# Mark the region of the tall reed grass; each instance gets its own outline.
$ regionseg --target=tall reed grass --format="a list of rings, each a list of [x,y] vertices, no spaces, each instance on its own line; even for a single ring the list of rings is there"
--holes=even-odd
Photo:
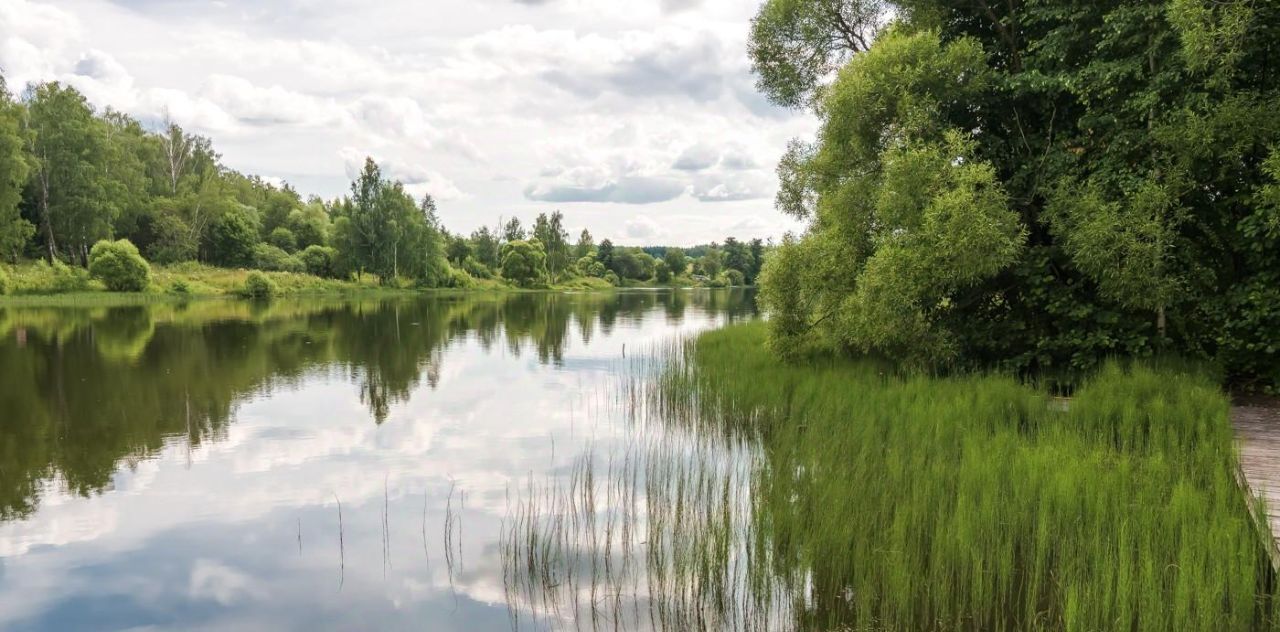
[[[530,483],[512,510],[503,544],[505,581],[514,613],[534,613],[535,628],[814,630],[1034,630],[1071,631],[1264,630],[1277,628],[1276,579],[1266,553],[1267,526],[1255,521],[1237,479],[1228,402],[1212,377],[1188,366],[1111,363],[1079,385],[1065,410],[1038,388],[1001,375],[938,377],[900,375],[877,363],[816,358],[803,365],[782,364],[765,351],[761,323],[728,326],[639,356],[611,399],[638,428],[636,444],[606,462],[588,455],[576,462],[568,485]]]

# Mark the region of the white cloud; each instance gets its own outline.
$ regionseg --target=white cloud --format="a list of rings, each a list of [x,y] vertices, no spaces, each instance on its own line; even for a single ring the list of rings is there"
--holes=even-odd
[[[650,239],[665,235],[665,232],[659,224],[653,219],[646,215],[638,215],[625,223],[625,231],[627,236],[636,239]]]
[[[441,217],[450,228],[464,232],[513,213],[527,219],[555,204],[570,223],[626,240],[628,209],[643,203],[646,214],[688,244],[724,238],[715,232],[746,214],[772,215],[773,166],[791,137],[811,135],[813,118],[769,105],[754,89],[744,45],[755,4],[716,0],[549,0],[545,2],[420,3],[398,0],[362,5],[351,0],[301,0],[282,3],[112,2],[105,0],[0,0],[0,63],[14,91],[30,80],[63,80],[79,88],[96,106],[122,109],[151,124],[166,114],[195,132],[211,136],[230,168],[285,178],[304,194],[339,195],[348,189],[349,148],[373,154],[415,194],[428,191],[442,200]]]

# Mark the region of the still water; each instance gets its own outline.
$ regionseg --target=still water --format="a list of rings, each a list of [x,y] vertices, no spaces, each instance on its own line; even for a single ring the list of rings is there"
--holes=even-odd
[[[0,630],[220,629],[253,630],[379,629],[458,630],[647,628],[637,595],[647,592],[642,571],[626,570],[629,546],[643,546],[631,517],[587,530],[609,539],[603,563],[572,558],[599,581],[578,581],[570,605],[552,603],[566,590],[544,558],[584,529],[569,507],[587,486],[615,505],[636,504],[648,487],[634,478],[641,468],[636,446],[652,448],[665,442],[660,420],[636,421],[634,374],[663,343],[718,324],[757,317],[751,294],[729,290],[590,294],[534,294],[251,303],[227,301],[117,308],[0,308]],[[619,576],[631,593],[630,614],[623,614]]]

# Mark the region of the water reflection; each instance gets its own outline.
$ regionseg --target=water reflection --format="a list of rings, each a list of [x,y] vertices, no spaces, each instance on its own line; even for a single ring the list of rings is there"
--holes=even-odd
[[[216,628],[259,629],[344,628],[508,629],[501,548],[514,485],[567,476],[579,455],[636,440],[622,408],[614,405],[625,353],[641,354],[648,343],[726,320],[754,317],[753,302],[741,291],[564,295],[446,296],[406,300],[222,302],[93,309],[0,309],[0,627],[8,629]]]

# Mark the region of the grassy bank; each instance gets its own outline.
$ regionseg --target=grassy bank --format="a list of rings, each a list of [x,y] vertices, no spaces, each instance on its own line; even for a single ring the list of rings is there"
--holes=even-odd
[[[66,266],[51,266],[38,262],[0,268],[7,279],[6,292],[0,292],[0,305],[56,306],[61,305],[125,305],[199,298],[233,297],[242,294],[252,270],[222,268],[192,263],[153,267],[150,287],[144,292],[109,292],[101,282],[90,278],[84,269]],[[391,286],[382,285],[376,276],[364,275],[355,280],[326,279],[303,273],[281,272],[257,272],[273,282],[276,296],[340,296],[358,294],[391,294],[424,291],[406,280]],[[451,288],[447,291],[513,292],[530,291],[603,291],[623,289],[688,287],[677,283],[649,285],[629,283],[619,288],[600,278],[580,277],[537,288],[522,288],[498,279],[473,279],[467,288]]]
[[[940,378],[894,376],[877,365],[828,359],[797,366],[780,364],[763,349],[764,324],[752,323],[707,333],[683,349],[657,392],[665,417],[707,431],[760,441],[763,453],[753,469],[749,577],[777,577],[789,590],[795,626],[802,629],[912,630],[1243,630],[1275,629],[1275,586],[1264,548],[1265,528],[1253,522],[1235,478],[1236,465],[1226,399],[1210,377],[1185,368],[1109,365],[1083,384],[1065,412],[1037,390],[1003,376]]]

